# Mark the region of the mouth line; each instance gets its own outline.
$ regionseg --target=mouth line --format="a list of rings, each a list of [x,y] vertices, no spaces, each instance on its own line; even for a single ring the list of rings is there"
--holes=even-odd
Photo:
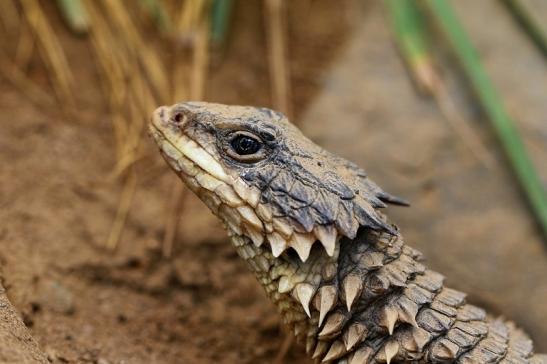
[[[175,149],[176,149],[178,153],[186,158],[185,154],[180,150],[174,142],[170,140],[160,128],[153,122],[150,125],[151,133],[152,133],[154,138],[159,137],[161,140],[166,142]],[[160,148],[160,149],[163,153],[163,149],[162,149],[160,144],[158,143],[157,143]]]

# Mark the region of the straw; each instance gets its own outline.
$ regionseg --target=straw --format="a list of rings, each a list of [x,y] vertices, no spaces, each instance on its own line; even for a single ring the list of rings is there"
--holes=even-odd
[[[73,109],[75,104],[71,87],[73,80],[69,65],[59,41],[48,21],[38,1],[30,0],[20,0],[26,19],[32,30],[38,42],[42,56],[52,76],[53,85],[62,106],[66,105]]]
[[[179,51],[185,51],[188,45],[193,46],[192,51],[192,63],[189,67],[185,62],[177,62],[176,71],[175,75],[177,80],[175,85],[174,94],[175,98],[180,97],[177,101],[184,100],[188,94],[187,90],[184,86],[184,70],[190,69],[190,88],[189,93],[192,100],[203,100],[205,92],[205,79],[206,81],[209,62],[209,23],[207,16],[208,3],[204,1],[197,1],[182,9],[180,16],[179,31],[183,29],[194,36],[190,38],[191,44],[183,44]],[[162,246],[164,256],[168,257],[171,255],[177,231],[183,204],[186,195],[185,190],[181,182],[177,179],[173,179],[172,186],[172,192],[169,197],[167,210],[168,212]]]
[[[105,246],[110,249],[115,249],[117,246],[121,237],[133,199],[135,193],[137,177],[133,169],[132,169],[128,176],[121,193],[115,218],[109,235],[106,241]]]
[[[15,63],[11,62],[6,54],[0,49],[0,72],[5,79],[6,79],[22,93],[28,96],[31,101],[37,105],[42,107],[55,105],[55,99],[34,82],[26,76]]]
[[[265,0],[265,14],[264,14],[268,44],[268,53],[271,87],[272,103],[275,108],[290,117],[292,112],[290,103],[291,95],[289,69],[287,57],[285,5],[283,0]]]
[[[10,0],[2,0],[0,3],[0,23],[3,27],[6,33],[12,36],[16,35],[18,33],[21,22],[21,18],[18,11],[14,1]]]

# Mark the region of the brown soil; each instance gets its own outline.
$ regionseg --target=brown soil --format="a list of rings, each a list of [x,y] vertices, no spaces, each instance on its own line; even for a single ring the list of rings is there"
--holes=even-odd
[[[147,156],[139,165],[138,191],[119,248],[115,253],[102,249],[117,208],[121,184],[105,181],[114,164],[114,143],[108,114],[87,43],[63,33],[63,43],[76,72],[81,107],[78,120],[67,120],[56,110],[37,107],[7,82],[0,83],[1,126],[0,146],[0,281],[29,331],[10,315],[0,315],[0,330],[14,333],[7,338],[0,331],[0,348],[8,345],[15,350],[4,362],[45,362],[42,350],[52,363],[269,363],[277,354],[284,338],[277,312],[224,237],[224,232],[203,205],[190,196],[184,201],[185,214],[180,224],[176,249],[172,259],[161,259],[160,248],[173,176],[167,171],[151,143],[147,143]],[[410,241],[417,241],[438,270],[448,274],[451,284],[470,292],[472,299],[514,318],[533,334],[544,351],[547,333],[545,325],[547,291],[545,250],[501,160],[495,172],[496,179],[505,181],[492,190],[486,180],[488,175],[442,125],[442,119],[431,105],[415,97],[394,50],[379,7],[364,8],[349,1],[291,1],[290,24],[294,112],[310,135],[333,150],[362,163],[382,186],[417,201],[415,210],[394,212]],[[214,68],[208,87],[208,100],[228,103],[269,105],[269,85],[259,2],[244,1],[235,10],[234,29],[223,62]],[[533,117],[542,113],[540,106],[534,115],[529,107],[519,115],[524,121],[537,159],[544,162],[547,129]],[[355,92],[344,88],[360,70],[361,63],[348,61],[357,56],[363,63],[363,88]],[[293,345],[285,359],[285,363],[308,363],[299,347]],[[515,108],[536,96],[518,92],[504,94]],[[475,184],[484,197],[464,199],[468,184]],[[407,117],[424,120],[419,126],[396,124]],[[473,26],[473,5],[469,0],[462,8]],[[512,65],[487,64],[501,75]],[[514,84],[500,77],[503,90],[514,90]],[[482,47],[493,53],[489,37],[482,37]],[[319,98],[325,74],[329,82]],[[38,68],[32,77],[46,78]],[[509,20],[504,26],[517,35]],[[365,55],[354,46],[361,41]],[[394,137],[399,138],[396,147],[389,145]],[[333,119],[346,121],[333,127]],[[493,205],[482,215],[483,206]],[[346,104],[337,101],[344,96]]]
[[[0,84],[2,129],[0,136],[0,207],[0,272],[7,294],[42,349],[53,363],[246,363],[267,362],[276,356],[284,338],[275,306],[268,302],[258,284],[226,240],[224,231],[201,203],[189,195],[184,204],[186,213],[181,222],[173,259],[162,259],[160,248],[173,178],[151,143],[146,143],[147,157],[139,166],[138,190],[119,248],[115,253],[102,249],[115,215],[121,186],[118,182],[104,182],[114,163],[114,144],[109,118],[90,50],[85,40],[75,39],[59,28],[68,57],[73,63],[79,89],[78,99],[81,106],[78,120],[66,120],[57,110],[39,108],[5,81]],[[268,67],[259,2],[240,2],[235,12],[234,27],[223,61],[213,69],[208,87],[208,99],[218,102],[269,105]],[[318,88],[320,75],[343,42],[348,26],[344,7],[326,1],[298,3],[291,7],[290,20],[295,113],[299,115]],[[29,347],[22,344],[7,361],[32,362],[27,354]],[[286,361],[301,362],[305,359],[300,350],[292,349]],[[35,67],[30,71],[35,79],[46,79],[42,69]],[[0,336],[0,346],[14,345]]]

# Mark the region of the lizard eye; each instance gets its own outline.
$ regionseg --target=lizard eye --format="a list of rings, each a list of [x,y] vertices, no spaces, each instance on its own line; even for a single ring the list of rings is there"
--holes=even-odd
[[[231,135],[225,148],[226,153],[232,158],[241,162],[250,163],[263,159],[266,155],[266,149],[261,138],[251,132],[243,131],[238,131],[231,134]]]
[[[238,135],[231,140],[231,145],[235,152],[240,155],[247,155],[254,154],[260,150],[261,146],[261,142],[254,138],[247,135]]]

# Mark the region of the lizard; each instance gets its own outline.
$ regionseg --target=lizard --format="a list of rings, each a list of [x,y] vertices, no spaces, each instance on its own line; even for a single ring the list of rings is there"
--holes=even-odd
[[[406,201],[384,191],[356,164],[328,152],[307,138],[281,113],[264,107],[236,106],[202,102],[185,102],[155,109],[148,129],[168,165],[223,223],[239,256],[243,258],[281,314],[283,320],[315,362],[350,364],[381,363],[547,363],[547,355],[533,354],[533,343],[527,335],[513,323],[490,315],[484,310],[466,302],[466,294],[444,286],[442,275],[427,268],[421,253],[405,244],[402,234],[381,210],[388,205],[407,205]]]

